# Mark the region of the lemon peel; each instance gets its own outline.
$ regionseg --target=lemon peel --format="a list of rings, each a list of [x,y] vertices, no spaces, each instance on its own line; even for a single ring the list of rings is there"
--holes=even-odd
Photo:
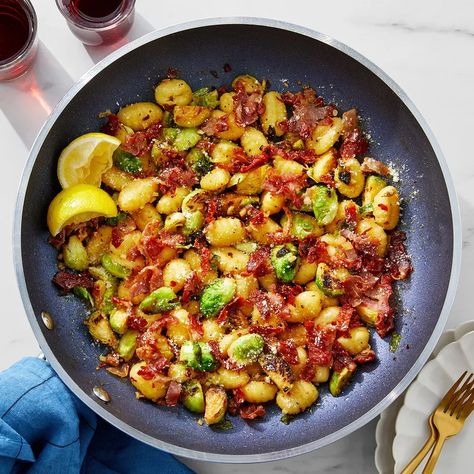
[[[93,185],[87,184],[78,184],[62,190],[61,192],[54,197],[49,206],[47,216],[47,223],[50,233],[55,237],[66,225],[85,222],[95,217],[103,216],[106,217],[115,217],[118,212],[116,204],[107,192]]]
[[[61,153],[58,161],[57,170],[57,175],[62,188],[64,189],[77,184],[90,184],[99,187],[103,173],[112,167],[113,162],[112,157],[113,153],[121,143],[119,139],[106,134],[93,132],[82,135],[71,142]]]

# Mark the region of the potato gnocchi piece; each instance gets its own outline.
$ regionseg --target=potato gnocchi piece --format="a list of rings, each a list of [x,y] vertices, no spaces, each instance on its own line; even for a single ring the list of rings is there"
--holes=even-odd
[[[294,384],[291,390],[285,393],[281,391],[277,393],[276,400],[277,404],[282,411],[283,414],[294,415],[301,413],[314,404],[318,397],[319,393],[315,386],[310,382],[300,379],[294,383]]]
[[[121,108],[117,114],[119,121],[126,126],[129,127],[135,131],[143,130],[147,128],[152,124],[161,120],[163,116],[163,111],[159,106],[151,102],[140,102],[131,104]]]
[[[260,119],[263,131],[267,134],[273,134],[279,137],[284,135],[284,130],[280,124],[287,119],[287,114],[286,107],[281,97],[280,93],[273,91],[268,91],[263,97],[263,103],[266,109],[260,117]]]
[[[398,192],[394,186],[387,186],[379,191],[374,198],[373,203],[373,211],[375,222],[381,226],[384,230],[392,230],[397,226],[400,214],[400,205]]]
[[[154,202],[158,194],[158,181],[154,178],[145,178],[143,179],[137,179],[130,182],[125,185],[120,192],[118,198],[118,204],[121,209],[126,212],[132,212],[142,208],[148,203]]]
[[[207,240],[209,244],[218,247],[231,246],[240,243],[245,239],[246,235],[245,229],[243,224],[239,219],[231,217],[222,217],[211,222],[206,228],[204,232]]]
[[[164,79],[155,89],[155,99],[158,104],[169,107],[174,106],[185,106],[191,103],[192,99],[192,91],[189,85],[184,80],[178,79]]]

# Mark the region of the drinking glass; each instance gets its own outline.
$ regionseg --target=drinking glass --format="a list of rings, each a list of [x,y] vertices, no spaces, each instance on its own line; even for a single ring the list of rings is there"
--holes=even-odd
[[[134,12],[135,0],[56,0],[56,4],[67,22],[68,26],[77,38],[87,45],[95,46],[114,43],[124,37],[130,29],[134,20]]]
[[[35,11],[29,0],[0,0],[0,80],[8,80],[17,77],[27,71],[34,59],[36,54],[38,45],[37,32],[37,19]]]

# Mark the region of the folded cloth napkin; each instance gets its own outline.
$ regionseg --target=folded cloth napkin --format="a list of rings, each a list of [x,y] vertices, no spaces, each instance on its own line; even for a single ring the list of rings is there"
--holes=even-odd
[[[170,455],[133,439],[98,417],[68,390],[46,361],[35,358],[25,358],[0,374],[0,473],[16,473],[21,472],[54,474],[85,473],[169,474],[193,473],[187,467]]]

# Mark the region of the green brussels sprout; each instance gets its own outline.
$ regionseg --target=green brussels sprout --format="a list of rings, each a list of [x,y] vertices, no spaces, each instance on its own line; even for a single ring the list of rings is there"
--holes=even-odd
[[[318,224],[315,218],[309,215],[302,213],[297,212],[292,214],[292,217],[290,229],[290,234],[297,239],[304,239],[309,236],[319,236],[324,232]],[[281,224],[284,228],[288,220],[287,216],[285,214],[281,220]]]
[[[91,308],[95,306],[95,303],[93,298],[89,290],[81,286],[75,286],[72,291],[73,291],[74,295],[75,295],[90,304]]]
[[[112,329],[110,325],[109,321],[103,313],[99,311],[94,311],[84,322],[88,329],[93,339],[110,346],[114,348],[117,346],[117,340],[115,334]]]
[[[165,220],[164,225],[164,230],[171,231],[176,231],[178,228],[183,226],[186,222],[186,218],[184,214],[180,212],[175,212],[173,213],[168,215]]]
[[[104,254],[101,259],[101,263],[104,268],[112,275],[116,277],[121,279],[126,278],[131,274],[131,270],[120,263],[118,259],[114,255],[110,254]]]
[[[135,352],[136,346],[136,342],[138,331],[134,330],[128,330],[121,338],[119,342],[117,351],[122,358],[126,361],[130,360],[133,356]]]
[[[329,383],[329,389],[331,394],[335,397],[339,396],[344,388],[349,382],[353,372],[346,367],[345,367],[339,372],[333,371]]]
[[[174,141],[177,137],[179,133],[179,129],[177,128],[163,128],[162,131],[162,136],[163,140],[167,142],[169,145],[173,145]]]
[[[335,190],[324,185],[316,185],[313,194],[313,211],[318,225],[322,226],[330,224],[334,219],[336,215],[338,207],[338,198]]]
[[[204,399],[204,395],[201,383],[195,379],[187,381],[182,385],[181,400],[184,406],[190,411],[196,413],[204,413],[205,405]]]
[[[200,371],[211,371],[216,370],[219,364],[214,357],[211,352],[210,346],[207,343],[199,342],[200,350],[201,350]]]
[[[173,117],[173,114],[169,111],[164,111],[162,121],[164,127],[172,127],[175,125]]]
[[[217,107],[220,103],[218,96],[218,90],[209,91],[209,88],[205,87],[197,90],[193,93],[193,98],[192,105],[195,105],[204,107],[208,107],[213,109]]]
[[[191,167],[200,177],[208,173],[212,168],[212,163],[210,160],[209,155],[202,150],[198,148],[192,148],[188,153],[185,159],[187,165]]]
[[[95,307],[99,306],[99,308],[102,312],[108,315],[115,309],[115,305],[112,302],[112,297],[116,294],[118,286],[118,279],[107,271],[103,266],[99,266],[95,267],[89,267],[88,271],[92,276],[98,280],[98,284],[103,285],[104,293],[101,301],[100,302],[100,307],[96,302]]]
[[[187,215],[197,211],[203,211],[206,202],[210,195],[209,191],[198,188],[190,192],[183,200],[181,208],[183,213]]]
[[[105,219],[105,223],[106,225],[115,226],[120,222],[124,220],[127,216],[128,215],[124,212],[120,212],[116,215],[118,216],[107,218]]]
[[[230,345],[228,352],[230,359],[243,366],[256,362],[260,354],[262,353],[264,345],[264,338],[260,335],[255,333],[253,334],[248,334],[241,336]]]
[[[82,271],[88,268],[89,262],[87,252],[84,246],[81,241],[76,235],[72,235],[66,244],[63,248],[63,257],[65,265],[73,270]]]
[[[186,220],[183,229],[183,235],[189,235],[201,229],[205,221],[203,213],[201,211],[197,211],[186,215]]]
[[[129,314],[126,310],[122,309],[116,309],[111,312],[109,317],[109,321],[112,328],[116,333],[120,334],[124,334],[127,329],[127,323]]]
[[[281,357],[275,354],[270,353],[268,354],[263,354],[257,359],[264,372],[269,376],[272,381],[282,392],[286,393],[291,390],[295,381],[295,377],[291,366]]]
[[[293,244],[290,243],[276,246],[271,251],[271,262],[277,278],[284,283],[291,283],[293,280],[297,272],[299,261],[298,252],[296,246]]]
[[[114,152],[112,157],[114,165],[118,168],[124,171],[133,174],[139,173],[144,170],[140,158],[118,147]]]
[[[178,151],[185,151],[195,146],[201,138],[201,136],[195,128],[187,128],[185,129],[180,129],[178,134],[174,140],[173,145]]]
[[[184,363],[189,367],[199,371],[213,371],[218,367],[218,363],[212,354],[208,344],[203,342],[198,342],[186,341],[181,348],[179,360]]]
[[[205,410],[204,417],[206,424],[210,425],[218,423],[224,418],[227,408],[228,401],[226,392],[222,387],[218,386],[211,386],[207,391],[205,395]]]
[[[316,273],[316,279],[315,281],[317,285],[326,296],[333,297],[337,297],[343,295],[345,291],[344,288],[343,283],[351,274],[344,268],[331,268],[326,264],[321,262],[318,265]]]
[[[367,206],[372,204],[375,196],[380,191],[387,186],[387,182],[379,176],[371,175],[367,177],[364,188],[362,196],[362,206]]]
[[[218,278],[206,287],[203,292],[200,299],[200,310],[204,318],[208,318],[216,316],[226,304],[232,300],[235,294],[236,288],[236,282],[231,278]]]
[[[180,304],[176,300],[177,296],[170,287],[160,287],[145,297],[138,307],[144,312],[150,314],[154,314],[159,313],[170,310],[178,306]]]

